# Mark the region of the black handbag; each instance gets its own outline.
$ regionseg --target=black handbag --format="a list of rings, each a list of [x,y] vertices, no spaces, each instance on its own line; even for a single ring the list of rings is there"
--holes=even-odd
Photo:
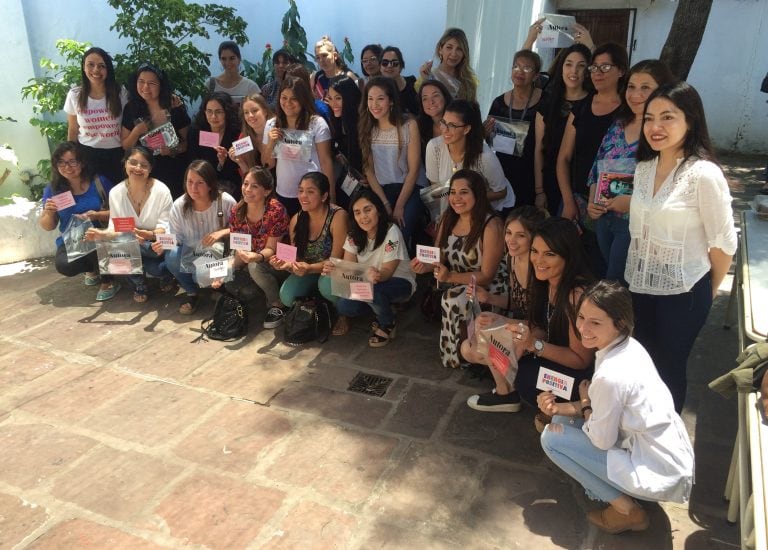
[[[226,292],[217,302],[215,307],[213,316],[201,322],[201,339],[209,338],[213,340],[228,341],[237,339],[245,335],[247,331],[249,318],[246,304],[230,294]]]
[[[328,340],[331,329],[331,308],[327,301],[318,297],[303,297],[295,300],[284,321],[284,340],[287,345],[297,346],[315,341],[322,343]]]
[[[430,285],[425,291],[420,304],[420,308],[425,321],[430,322],[440,321],[442,315],[441,302],[443,291],[442,289],[437,289]]]

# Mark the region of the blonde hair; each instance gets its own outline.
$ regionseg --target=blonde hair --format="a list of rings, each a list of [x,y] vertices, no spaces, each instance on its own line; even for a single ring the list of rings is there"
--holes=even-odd
[[[259,138],[245,120],[244,109],[245,103],[249,101],[256,103],[264,115],[265,120],[267,121],[274,117],[274,113],[262,95],[258,94],[251,94],[244,97],[240,105],[241,129],[241,135],[250,137],[254,146],[254,150],[245,153],[240,156],[249,168],[262,164],[259,152],[258,153],[263,137]]]
[[[437,43],[435,50],[435,55],[439,57],[442,64],[442,59],[440,51],[446,42],[451,39],[455,39],[463,53],[463,57],[457,68],[458,78],[460,85],[456,99],[464,99],[476,101],[477,89],[477,78],[475,73],[469,63],[470,54],[468,41],[466,35],[462,29],[458,28],[450,28],[446,30]]]
[[[328,35],[323,35],[319,41],[315,45],[315,54],[317,55],[318,50],[324,46],[328,48],[334,56],[334,62],[337,67],[341,69],[345,66],[340,54],[334,43],[333,43]]]

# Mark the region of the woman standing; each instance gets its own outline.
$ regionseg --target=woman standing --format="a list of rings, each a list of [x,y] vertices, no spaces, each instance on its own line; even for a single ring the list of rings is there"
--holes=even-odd
[[[597,350],[595,373],[591,382],[584,380],[579,386],[579,399],[568,403],[556,403],[552,392],[544,392],[538,395],[538,406],[545,415],[554,416],[552,423],[542,432],[541,447],[553,462],[582,485],[590,498],[610,503],[606,509],[588,512],[588,521],[609,534],[645,530],[649,525],[649,517],[636,500],[687,502],[693,483],[694,455],[685,426],[673,407],[672,396],[660,378],[651,358],[639,342],[631,337],[634,322],[631,299],[627,290],[616,283],[601,281],[586,289],[580,300],[577,327],[584,346]]]
[[[433,272],[437,283],[450,285],[441,298],[442,317],[441,322],[440,347],[441,363],[446,367],[456,368],[460,366],[458,351],[461,340],[461,325],[465,323],[469,312],[467,290],[474,276],[478,287],[488,287],[489,292],[494,293],[505,284],[506,275],[500,265],[503,247],[502,225],[499,219],[493,215],[487,198],[486,183],[482,175],[469,169],[459,169],[451,178],[449,194],[449,207],[442,215],[438,229],[436,245],[441,250],[441,262],[436,264],[425,264],[414,258],[411,262],[412,270],[418,274]]]
[[[503,171],[499,160],[484,140],[484,131],[478,104],[464,100],[454,100],[445,110],[443,117],[440,121],[443,136],[432,139],[427,146],[425,160],[427,178],[433,185],[448,181],[455,172],[462,168],[469,168],[482,174],[488,183],[487,197],[494,210],[503,211],[511,209],[515,204],[516,197]]]
[[[186,166],[187,135],[190,119],[183,104],[171,103],[177,99],[171,97],[172,87],[164,71],[149,63],[142,63],[131,77],[129,83],[129,101],[123,112],[121,137],[123,149],[130,150],[149,132],[169,122],[178,138],[178,144],[172,147],[162,144],[147,143],[156,158],[152,168],[156,178],[169,186],[173,197],[177,197],[183,194],[183,177]]]
[[[595,222],[595,231],[600,251],[607,266],[605,279],[623,281],[629,240],[628,217],[632,179],[635,169],[635,155],[639,140],[645,103],[650,94],[658,87],[673,81],[674,77],[665,64],[657,60],[645,60],[634,65],[630,71],[625,95],[626,107],[617,115],[616,120],[608,129],[599,148],[588,179],[589,191],[587,213]],[[622,173],[625,179],[618,179]],[[611,198],[605,198],[609,193]]]
[[[448,28],[436,44],[435,55],[440,61],[439,67],[433,67],[433,61],[428,61],[420,67],[420,78],[415,85],[418,90],[427,80],[439,80],[448,88],[453,99],[463,99],[476,101],[477,88],[478,80],[469,63],[470,52],[467,37],[463,30],[458,28]]]
[[[301,208],[299,202],[297,184],[305,173],[321,170],[329,180],[333,180],[333,163],[331,155],[331,137],[329,128],[325,120],[315,114],[314,102],[311,93],[304,80],[297,77],[287,76],[281,85],[279,105],[275,117],[267,122],[264,131],[264,142],[263,159],[271,169],[276,166],[277,180],[277,195],[290,215],[297,213]],[[330,194],[331,203],[335,200],[335,187]]]
[[[186,293],[179,308],[180,314],[191,315],[197,307],[199,288],[193,273],[184,273],[181,268],[181,252],[183,243],[189,246],[199,243],[208,248],[229,234],[224,213],[230,211],[236,202],[232,196],[225,192],[218,192],[216,169],[206,160],[195,160],[190,163],[185,174],[185,194],[174,201],[169,217],[169,232],[176,236],[178,245],[175,249],[164,251],[161,244],[157,242],[152,244],[152,250],[159,256],[165,256],[162,266],[177,280]]]
[[[230,96],[223,92],[213,92],[201,102],[201,106],[189,131],[188,157],[190,161],[204,160],[215,166],[219,187],[239,199],[240,191],[238,183],[240,178],[237,164],[229,158],[228,153],[233,141],[238,138],[240,127],[236,109]],[[211,132],[218,135],[218,145],[214,147],[200,144],[200,132]]]
[[[209,95],[215,92],[222,92],[228,94],[236,106],[241,104],[244,97],[251,95],[260,93],[261,91],[258,84],[240,74],[240,68],[242,61],[241,53],[238,45],[232,41],[223,41],[218,48],[218,56],[224,72],[216,77],[212,77],[208,80],[207,89]]]
[[[272,112],[276,107],[278,102],[280,86],[287,73],[288,67],[295,62],[295,58],[285,49],[280,49],[275,51],[272,57],[273,71],[274,78],[262,86],[261,91],[261,95],[268,105]],[[259,94],[248,94],[251,96],[256,96]]]
[[[361,65],[360,65],[363,76],[356,81],[361,92],[364,88],[367,81],[370,77],[377,76],[381,74],[380,60],[383,49],[380,44],[367,44],[362,50],[360,56]]]
[[[541,70],[541,60],[539,55],[529,50],[522,50],[515,53],[513,58],[511,78],[514,85],[512,89],[495,98],[490,107],[485,129],[490,133],[495,131],[498,138],[494,138],[494,146],[505,174],[512,186],[518,205],[533,205],[535,197],[534,166],[535,129],[534,120],[543,92],[534,84]],[[512,137],[514,141],[511,148],[503,148],[499,141],[502,131],[500,124],[508,123],[513,128]],[[502,139],[509,143],[510,128],[507,128]],[[494,117],[504,119],[504,122],[495,120]]]
[[[251,251],[235,250],[235,268],[246,266],[252,279],[265,295],[268,310],[263,326],[267,329],[275,328],[282,324],[286,309],[280,301],[279,292],[280,283],[285,279],[272,265],[271,259],[276,253],[277,245],[287,233],[289,224],[286,210],[274,195],[274,183],[270,170],[260,167],[253,167],[248,170],[242,184],[242,200],[230,211],[228,232],[247,234],[251,234]]]
[[[317,99],[324,100],[329,86],[330,79],[340,74],[345,74],[355,82],[358,78],[355,73],[348,69],[334,44],[328,36],[323,36],[315,45],[315,57],[319,67],[319,70],[312,74],[310,80],[312,92]]]
[[[67,141],[58,145],[51,156],[52,181],[44,190],[42,200],[44,206],[39,219],[39,224],[44,230],[51,231],[58,226],[60,232],[64,232],[70,224],[73,216],[87,219],[98,224],[105,223],[109,220],[108,195],[112,185],[100,177],[85,160],[83,146],[73,141]],[[84,273],[84,284],[91,286],[102,283],[96,297],[97,302],[111,299],[121,287],[118,283],[113,283],[112,277],[108,275],[100,276],[96,250],[70,262],[62,237],[58,236],[56,242],[55,268],[59,274],[69,277]],[[59,210],[54,197],[67,191],[71,192],[75,202],[72,206]]]
[[[263,166],[268,163],[262,160],[261,150],[264,139],[266,122],[275,116],[265,99],[259,93],[245,97],[241,105],[241,116],[242,120],[241,131],[237,139],[250,137],[254,149],[239,156],[235,154],[234,147],[230,147],[228,154],[230,159],[237,164],[240,173],[245,174],[250,168]]]
[[[583,44],[575,44],[560,52],[549,71],[551,77],[547,86],[547,93],[542,97],[535,121],[535,138],[534,161],[535,205],[541,207],[546,206],[550,214],[554,216],[560,212],[562,199],[556,176],[556,164],[563,136],[568,118],[572,111],[579,111],[582,102],[591,98],[588,90],[591,86],[591,81],[585,78],[587,66],[591,57],[591,51]]]
[[[419,97],[415,89],[416,78],[413,76],[402,77],[401,73],[405,66],[404,60],[401,52],[399,48],[394,46],[388,46],[383,49],[380,62],[381,68],[381,75],[390,78],[394,80],[398,90],[400,100],[400,104],[403,112],[415,117],[419,112]]]
[[[68,92],[64,107],[68,123],[67,140],[78,142],[85,147],[96,173],[105,176],[113,184],[122,179],[121,161],[123,154],[121,143],[121,124],[123,108],[128,100],[128,92],[117,83],[112,59],[105,50],[93,46],[84,53],[81,63],[81,84]]]
[[[362,95],[357,85],[354,81],[345,75],[338,75],[330,80],[328,92],[326,98],[331,109],[330,127],[334,142],[334,153],[343,156],[342,164],[345,168],[336,183],[336,203],[344,208],[348,206],[349,197],[340,187],[344,177],[351,169],[359,174],[362,174],[362,155],[358,138],[359,109]]]
[[[521,408],[521,400],[535,406],[537,392],[536,385],[540,366],[574,378],[576,382],[589,378],[592,371],[593,353],[579,341],[575,324],[578,299],[591,280],[577,230],[573,223],[562,218],[549,218],[539,225],[531,242],[530,258],[533,275],[528,284],[528,312],[527,323],[519,322],[508,324],[507,328],[516,340],[515,353],[519,362],[513,385],[486,361],[493,375],[496,386],[492,392],[471,396],[466,403],[475,410],[491,412],[518,412]]]
[[[324,261],[331,257],[338,258],[343,257],[343,245],[349,228],[347,214],[339,207],[330,202],[330,184],[328,178],[321,172],[311,172],[304,175],[299,184],[299,200],[302,210],[291,218],[289,229],[291,244],[297,248],[296,261],[290,262],[271,256],[270,263],[273,267],[291,273],[280,288],[280,301],[283,308],[292,306],[296,298],[314,295],[319,291],[324,298],[332,302],[336,302],[336,297],[331,294],[330,281],[327,277],[321,277]],[[338,329],[334,327],[334,333],[338,333]]]
[[[168,187],[162,182],[150,176],[153,169],[154,156],[149,150],[141,146],[134,146],[126,151],[124,162],[127,178],[112,189],[109,195],[110,216],[108,229],[89,229],[85,237],[92,240],[113,238],[117,235],[114,225],[114,218],[133,218],[135,228],[132,235],[139,241],[144,273],[163,279],[161,286],[163,290],[174,288],[172,280],[161,266],[163,260],[151,247],[151,243],[156,240],[156,233],[165,233],[168,225],[169,215],[173,202]],[[129,279],[134,287],[133,300],[138,303],[144,303],[148,300],[145,275],[129,275]]]
[[[636,318],[636,338],[646,348],[672,394],[677,412],[682,411],[687,388],[687,361],[696,338],[705,322],[714,297],[730,266],[737,243],[728,185],[720,167],[715,162],[700,96],[691,85],[681,82],[660,87],[651,94],[646,103],[643,128],[637,153],[637,165],[630,207],[629,233],[631,238],[625,274],[633,300]]]
[[[369,302],[338,297],[336,307],[341,316],[336,325],[335,335],[342,335],[349,330],[347,317],[361,316],[372,310],[377,319],[372,323],[368,342],[370,347],[383,347],[395,338],[395,313],[392,307],[394,303],[407,301],[415,291],[416,283],[409,265],[409,257],[400,231],[396,224],[390,222],[383,204],[378,196],[369,189],[363,189],[352,197],[350,206],[351,230],[344,244],[344,260],[367,266],[366,278],[372,284],[373,300]],[[328,260],[323,267],[323,275],[329,275],[334,269],[334,264]]]
[[[401,228],[406,243],[410,246],[422,211],[422,204],[418,194],[415,190],[421,165],[418,128],[415,120],[408,118],[402,113],[399,103],[399,96],[393,79],[381,76],[371,78],[366,85],[363,96],[367,105],[360,105],[359,136],[363,160],[364,173],[369,184],[382,201],[388,213]]]

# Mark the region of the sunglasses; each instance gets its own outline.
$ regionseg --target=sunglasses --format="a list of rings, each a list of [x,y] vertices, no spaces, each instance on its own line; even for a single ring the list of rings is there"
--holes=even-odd
[[[388,66],[396,67],[400,66],[400,61],[398,60],[390,60],[384,59],[379,63],[384,67],[390,67]]]

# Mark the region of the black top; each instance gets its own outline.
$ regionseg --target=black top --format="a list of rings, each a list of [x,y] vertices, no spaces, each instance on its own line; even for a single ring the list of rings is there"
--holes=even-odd
[[[526,109],[512,109],[504,102],[504,93],[494,99],[489,110],[489,116],[507,118],[513,120],[523,120],[530,123],[529,129],[524,144],[523,156],[519,157],[502,153],[496,153],[506,177],[510,182],[516,197],[516,206],[527,204],[533,206],[535,197],[534,166],[535,132],[535,118],[541,99],[535,103],[530,103]]]
[[[241,199],[241,178],[237,164],[227,157],[220,171],[218,168],[218,158],[215,148],[199,145],[199,139],[200,129],[195,124],[189,128],[188,135],[187,162],[189,163],[195,160],[207,160],[217,171],[220,189],[227,192],[237,200]],[[220,145],[228,150],[232,146],[232,142],[238,139],[239,131],[225,130]]]
[[[581,103],[578,109],[573,110],[576,133],[575,146],[571,163],[571,185],[573,192],[588,196],[589,192],[587,184],[588,177],[604,135],[614,120],[614,116],[618,108],[606,115],[598,116],[592,112],[592,100],[595,96],[589,96],[589,100]]]
[[[404,77],[405,83],[405,87],[399,91],[400,102],[402,111],[410,114],[414,117],[418,115],[420,108],[420,100],[418,94],[415,89],[415,84],[416,80],[415,76]]]

